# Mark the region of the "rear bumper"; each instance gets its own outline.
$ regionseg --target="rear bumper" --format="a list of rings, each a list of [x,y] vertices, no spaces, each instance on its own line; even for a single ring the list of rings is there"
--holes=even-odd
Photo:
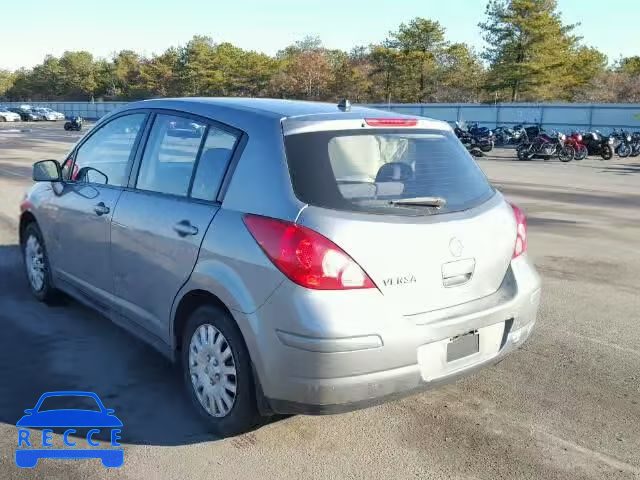
[[[340,292],[323,292],[317,297],[296,295],[296,285],[282,285],[259,310],[247,317],[246,327],[255,331],[245,336],[268,407],[274,412],[317,414],[344,412],[377,404],[450,382],[487,365],[495,364],[526,341],[534,326],[540,299],[540,278],[524,254],[513,261],[500,289],[490,296],[458,306],[414,316],[399,316],[391,312],[377,291],[351,291],[347,298]],[[492,332],[494,343],[478,353],[450,363],[446,362],[446,345],[451,338],[471,331]]]
[[[341,413],[369,407],[401,398],[449,383],[468,375],[484,367],[498,363],[509,353],[524,343],[532,332],[535,320],[519,329],[511,332],[508,336],[506,342],[497,355],[483,361],[475,362],[467,367],[429,381],[424,381],[421,374],[421,368],[418,364],[391,370],[351,377],[332,379],[317,379],[312,381],[313,385],[307,385],[307,388],[313,388],[315,395],[326,399],[335,398],[343,401],[339,403],[304,403],[292,401],[266,398],[267,402],[274,412],[286,414],[298,414],[319,415]]]

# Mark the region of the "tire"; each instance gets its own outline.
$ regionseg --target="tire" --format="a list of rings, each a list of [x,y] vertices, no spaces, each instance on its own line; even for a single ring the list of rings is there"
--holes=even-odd
[[[583,145],[578,145],[578,147],[575,152],[575,157],[573,158],[577,161],[583,160],[587,157],[588,153],[587,147]]]
[[[530,154],[530,145],[521,145],[516,150],[517,154],[517,158],[522,161],[527,161],[531,159],[533,155]]]
[[[5,122],[7,121],[5,117],[0,116],[0,122]]]
[[[631,157],[637,157],[639,154],[640,156],[640,144],[633,146],[630,156]]]
[[[610,160],[613,156],[613,148],[608,144],[602,147],[601,157],[605,160]]]
[[[486,153],[491,151],[493,148],[493,143],[490,143],[486,144],[478,145],[481,151]]]
[[[25,227],[22,244],[23,262],[25,270],[25,274],[32,294],[40,301],[48,303],[54,300],[59,296],[59,292],[53,286],[51,271],[47,253],[40,229],[36,223],[32,222]]]
[[[66,131],[70,131],[71,129],[71,124],[69,123],[65,123],[64,126],[64,130]]]
[[[574,159],[575,155],[575,149],[570,145],[565,145],[559,150],[558,155],[558,157],[560,161],[565,163],[570,161]]]
[[[618,147],[617,149],[617,153],[619,157],[624,158],[628,157],[631,153],[631,148],[629,144],[625,143],[621,143]]]
[[[250,357],[241,333],[232,317],[220,307],[212,305],[205,305],[198,308],[190,315],[183,332],[181,348],[181,367],[183,371],[183,378],[188,395],[200,416],[212,432],[221,436],[231,436],[240,434],[252,429],[258,424],[260,417],[257,406],[255,385]]]

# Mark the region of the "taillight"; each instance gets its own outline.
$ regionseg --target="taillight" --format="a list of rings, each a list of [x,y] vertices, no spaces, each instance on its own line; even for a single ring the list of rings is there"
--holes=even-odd
[[[375,288],[375,284],[355,261],[329,239],[306,227],[289,222],[255,215],[244,215],[244,222],[251,234],[274,265],[292,281],[306,288],[322,290],[337,290]]]
[[[522,254],[527,250],[527,231],[526,218],[523,212],[520,208],[513,204],[511,204],[514,214],[516,222],[516,239],[512,258],[516,258]]]
[[[417,125],[418,121],[417,119],[407,118],[366,118],[365,121],[367,125],[374,127],[409,127]]]

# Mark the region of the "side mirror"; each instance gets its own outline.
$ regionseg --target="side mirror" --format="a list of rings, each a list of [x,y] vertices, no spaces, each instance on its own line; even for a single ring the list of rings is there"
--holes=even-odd
[[[48,181],[53,182],[58,182],[62,181],[62,171],[60,163],[55,160],[45,160],[37,162],[33,166],[32,179],[37,182],[44,182]]]

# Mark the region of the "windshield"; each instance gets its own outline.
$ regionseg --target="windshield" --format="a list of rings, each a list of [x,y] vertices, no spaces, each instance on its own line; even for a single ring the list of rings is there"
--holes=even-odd
[[[458,211],[471,208],[485,201],[493,195],[493,190],[482,172],[452,132],[431,130],[351,130],[305,133],[285,136],[287,158],[294,191],[300,200],[311,205],[341,210],[383,214],[419,215]],[[405,199],[429,199],[425,201],[401,201]]]

